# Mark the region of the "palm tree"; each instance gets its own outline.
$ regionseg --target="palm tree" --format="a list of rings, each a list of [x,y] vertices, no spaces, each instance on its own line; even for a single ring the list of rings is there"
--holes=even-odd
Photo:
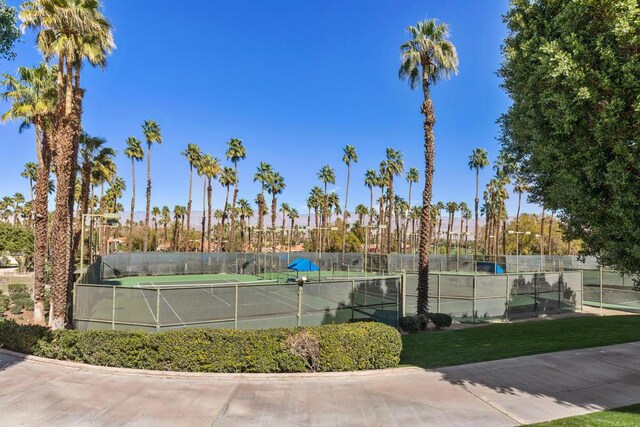
[[[191,224],[190,224],[192,208],[192,192],[193,172],[194,166],[196,166],[201,157],[201,153],[199,147],[195,144],[188,144],[187,149],[181,154],[186,157],[189,164],[190,171],[189,180],[188,201],[186,210],[186,214],[187,228],[186,235],[187,239],[186,244],[186,250],[189,251],[190,249],[189,236],[191,229]]]
[[[219,178],[220,183],[226,190],[225,202],[221,224],[221,231],[218,237],[218,246],[222,251],[222,241],[224,236],[225,228],[225,221],[228,215],[228,202],[230,189],[231,185],[235,185],[237,181],[236,173],[234,169],[230,167],[224,167],[221,174]],[[226,250],[226,244],[225,247]]]
[[[447,255],[451,254],[451,234],[453,231],[453,225],[455,212],[458,210],[458,206],[456,202],[447,202],[446,205],[446,209],[448,213],[447,236]]]
[[[133,137],[129,137],[126,142],[127,146],[124,151],[124,155],[131,160],[132,186],[132,192],[130,212],[130,226],[128,243],[129,241],[129,250],[133,252],[133,228],[134,222],[135,200],[135,162],[144,160],[144,151],[140,141]]]
[[[3,122],[16,119],[21,120],[20,131],[34,124],[36,139],[37,169],[34,180],[36,184],[35,193],[35,201],[33,206],[34,220],[34,322],[41,324],[45,322],[44,307],[46,273],[45,268],[48,249],[48,201],[51,164],[53,159],[52,142],[52,120],[56,99],[56,78],[57,70],[41,64],[36,68],[19,67],[17,78],[4,74],[2,83],[3,89],[2,97],[11,102],[10,109],[3,114],[1,118]]]
[[[228,146],[226,153],[226,158],[233,163],[236,177],[236,181],[234,187],[231,214],[231,221],[230,250],[235,250],[234,243],[235,245],[235,231],[236,209],[237,198],[239,193],[238,182],[238,176],[237,165],[240,160],[244,160],[246,157],[246,150],[241,139],[233,138],[227,142]]]
[[[267,191],[272,195],[271,212],[272,236],[272,251],[275,252],[276,246],[275,227],[277,212],[277,196],[282,193],[286,186],[284,179],[278,172],[273,172],[268,178],[267,187]]]
[[[436,212],[437,210],[438,224],[436,240],[436,253],[439,253],[439,245],[441,238],[440,239],[441,234],[442,216],[442,212],[445,208],[445,207],[444,203],[439,201],[435,204]]]
[[[147,146],[147,177],[146,200],[145,218],[143,240],[143,251],[147,253],[148,247],[148,232],[150,216],[151,200],[151,147],[153,143],[162,144],[162,137],[159,125],[154,120],[146,120],[142,126],[143,132]]]
[[[186,214],[186,207],[178,205],[174,206],[174,230],[173,243],[172,247],[173,251],[178,251],[179,230],[183,227],[180,226],[180,221],[184,222],[184,217]]]
[[[403,153],[392,148],[387,148],[386,153],[386,160],[381,163],[380,167],[382,174],[385,178],[387,187],[387,200],[389,204],[387,211],[388,218],[387,241],[387,251],[391,253],[391,237],[392,239],[391,226],[392,216],[394,212],[394,204],[395,200],[394,195],[394,177],[401,175],[404,171]],[[398,227],[396,227],[396,233],[399,233]]]
[[[318,179],[324,184],[324,199],[322,209],[322,228],[327,228],[328,200],[328,190],[327,188],[328,184],[335,184],[335,172],[333,168],[329,165],[324,165],[317,174]],[[320,240],[324,240],[324,230],[321,230],[320,236]]]
[[[53,115],[52,139],[56,141],[56,155],[54,159],[57,182],[58,180],[52,238],[56,243],[53,252],[51,304],[53,315],[50,319],[50,325],[55,329],[63,328],[66,322],[67,300],[70,294],[71,270],[73,256],[73,203],[76,175],[79,137],[81,132],[82,100],[85,90],[79,86],[81,71],[85,58],[91,65],[105,68],[106,58],[114,46],[110,24],[100,11],[100,2],[94,1],[58,0],[54,2],[46,0],[25,2],[21,8],[20,17],[23,23],[23,29],[33,29],[39,32],[37,36],[38,47],[47,61],[57,56],[57,65],[56,109]]]
[[[518,194],[518,205],[516,219],[516,232],[520,231],[519,230],[519,220],[520,216],[521,204],[522,194],[529,190],[529,185],[525,178],[520,175],[516,176],[516,181],[513,188],[514,192]]]
[[[219,160],[208,154],[202,156],[200,163],[200,168],[202,173],[207,179],[207,200],[208,210],[207,219],[206,238],[208,250],[211,251],[211,231],[212,209],[212,187],[211,182],[219,176],[222,171]],[[204,229],[202,233],[206,233]]]
[[[292,208],[287,211],[287,214],[290,220],[289,239],[288,249],[289,253],[291,251],[291,247],[292,235],[294,227],[295,220],[299,218],[299,215],[297,209],[293,208]],[[284,228],[284,221],[283,223],[283,230]]]
[[[372,169],[368,169],[365,173],[365,177],[364,182],[365,186],[370,189],[370,197],[369,212],[371,213],[373,210],[373,188],[377,186],[379,178],[376,171]],[[370,214],[368,220],[368,225],[372,225],[372,217]]]
[[[19,221],[19,217],[22,211],[22,206],[21,206],[25,201],[24,195],[21,193],[15,193],[12,198],[13,204],[14,204],[13,209],[13,225],[14,227],[18,225]]]
[[[345,201],[343,214],[342,235],[342,253],[345,253],[346,249],[346,241],[345,237],[346,231],[346,222],[348,199],[349,194],[350,178],[350,167],[352,162],[357,164],[358,157],[354,146],[348,145],[343,149],[343,155],[342,160],[347,166],[347,179]]]
[[[285,224],[287,216],[291,208],[289,204],[285,202],[284,201],[281,205],[279,212],[282,214],[282,226],[281,239],[284,239],[285,228]]]
[[[408,201],[408,208],[407,206],[408,211],[411,211],[412,207],[411,205],[412,189],[413,184],[419,183],[419,172],[417,168],[411,167],[407,173],[406,179],[409,184]],[[408,227],[408,223],[410,216],[408,215],[404,226],[406,231]]]
[[[264,236],[264,216],[266,213],[266,208],[264,194],[269,178],[273,174],[273,169],[271,165],[261,161],[254,175],[254,182],[258,181],[261,185],[261,190],[260,197],[257,198],[258,208],[258,229],[260,230],[258,242],[258,252],[262,251],[263,240]]]
[[[475,169],[476,173],[476,184],[475,207],[475,215],[474,238],[474,257],[477,256],[478,240],[478,220],[479,198],[479,171],[489,165],[488,155],[485,149],[481,148],[472,149],[472,153],[469,157],[469,161],[468,163],[469,169]]]
[[[421,221],[420,238],[418,292],[417,311],[418,315],[425,315],[428,309],[429,263],[429,251],[431,235],[431,222],[429,217],[432,193],[435,155],[435,146],[433,129],[436,121],[433,103],[430,96],[430,86],[443,79],[447,79],[453,73],[457,73],[458,58],[455,47],[448,39],[449,34],[447,24],[439,24],[434,20],[426,20],[406,28],[412,38],[401,45],[402,61],[398,75],[402,79],[408,79],[411,89],[415,89],[418,85],[422,85],[424,99],[421,110],[425,118],[424,122],[425,180],[425,185],[423,193],[423,209]]]
[[[161,211],[161,219],[160,221],[163,226],[164,235],[163,242],[164,243],[166,243],[168,239],[167,231],[167,227],[168,225],[171,221],[171,212],[168,206],[164,205]]]
[[[468,209],[468,205],[464,202],[460,202],[457,206],[460,213],[460,229],[458,239],[458,251],[460,250],[464,231],[465,214]]]
[[[152,219],[154,223],[154,229],[155,241],[154,250],[158,250],[157,249],[159,243],[158,232],[158,222],[161,218],[162,217],[162,213],[159,207],[155,206],[154,206],[151,211]]]
[[[244,231],[247,225],[245,222],[246,219],[250,220],[254,213],[248,200],[244,199],[238,199],[238,206],[239,214],[241,225],[241,231],[240,235],[241,241],[244,247],[245,233]]]
[[[465,221],[465,230],[464,234],[465,238],[465,245],[464,243],[465,250],[465,254],[468,247],[469,224],[469,220],[472,218],[472,214],[470,210],[464,202],[461,204],[464,205],[465,210],[462,213],[462,217]],[[475,241],[474,244],[476,243]]]
[[[38,167],[36,163],[32,162],[27,162],[22,173],[21,172],[21,177],[25,178],[29,180],[29,187],[30,191],[29,193],[30,197],[30,201],[33,201],[34,197],[34,187],[33,185],[37,178],[37,169]]]
[[[355,209],[354,211],[355,213],[358,217],[358,221],[360,225],[364,225],[364,218],[369,212],[368,208],[364,205],[362,204],[358,204]]]

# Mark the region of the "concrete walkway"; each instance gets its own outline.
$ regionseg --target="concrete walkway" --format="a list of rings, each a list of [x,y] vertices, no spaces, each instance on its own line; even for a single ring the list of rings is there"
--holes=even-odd
[[[333,426],[340,425],[385,426],[429,425],[464,426],[506,426],[542,421],[637,403],[640,399],[640,342],[620,345],[487,362],[434,370],[406,368],[345,374],[295,374],[273,375],[191,374],[153,372],[97,367],[16,355],[0,350],[0,417],[3,426],[44,424],[48,426],[87,425],[195,426],[202,425],[236,426],[259,425],[295,426],[304,425]]]

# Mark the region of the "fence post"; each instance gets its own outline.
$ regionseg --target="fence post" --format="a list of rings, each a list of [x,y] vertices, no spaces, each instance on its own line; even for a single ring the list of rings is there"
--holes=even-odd
[[[600,303],[599,305],[601,310],[603,307],[603,268],[604,267],[600,266],[599,273],[599,283],[600,299]]]
[[[437,308],[437,312],[440,313],[441,299],[441,273],[438,273],[437,276],[437,302],[436,306]]]
[[[401,277],[401,293],[400,293],[402,300],[398,307],[398,311],[401,312],[402,317],[406,316],[406,271]]]
[[[238,285],[235,285],[235,296],[234,315],[234,329],[237,330],[238,328],[238,296],[239,292]]]
[[[584,303],[584,280],[583,278],[584,270],[579,270],[580,272],[580,296],[581,294],[580,303],[580,310],[583,311]]]
[[[356,302],[355,301],[355,280],[352,280],[351,282],[352,286],[351,293],[352,297],[351,310],[351,318],[353,321],[354,317],[354,307]]]
[[[300,283],[298,286],[298,299],[297,320],[297,326],[300,327],[301,325],[302,307],[303,287]]]
[[[473,290],[472,288],[473,294],[472,308],[473,318],[473,323],[476,323],[477,316],[476,309],[477,285],[476,276],[474,273],[473,278],[472,284]]]
[[[112,330],[115,330],[115,309],[116,303],[115,305],[116,295],[116,288],[117,287],[113,286],[112,299]]]
[[[161,289],[156,287],[156,294],[157,292],[156,299],[156,329],[159,330],[160,328],[160,300],[161,294],[160,296]]]
[[[509,276],[507,273],[506,277],[505,296],[505,318],[508,322],[509,318],[509,310],[510,306],[509,299],[510,292],[509,291],[509,285],[510,283]]]

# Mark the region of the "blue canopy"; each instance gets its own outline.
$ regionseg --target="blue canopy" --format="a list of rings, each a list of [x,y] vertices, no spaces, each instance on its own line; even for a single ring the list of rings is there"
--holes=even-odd
[[[286,267],[291,270],[298,271],[319,271],[318,266],[311,261],[307,259],[303,258],[297,258]]]

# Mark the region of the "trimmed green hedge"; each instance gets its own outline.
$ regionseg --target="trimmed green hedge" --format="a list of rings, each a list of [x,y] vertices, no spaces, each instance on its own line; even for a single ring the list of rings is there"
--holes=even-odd
[[[391,368],[398,366],[402,344],[399,333],[391,327],[375,322],[344,324],[336,324],[303,328],[281,328],[260,330],[198,329],[182,329],[156,333],[133,331],[94,330],[90,331],[67,330],[51,331],[45,327],[17,325],[13,322],[0,322],[0,347],[27,354],[104,366],[158,370],[197,372],[307,372],[313,369],[322,372]],[[309,353],[300,354],[300,346],[295,351],[292,344],[302,334],[306,340],[315,342],[313,364],[309,363]]]

